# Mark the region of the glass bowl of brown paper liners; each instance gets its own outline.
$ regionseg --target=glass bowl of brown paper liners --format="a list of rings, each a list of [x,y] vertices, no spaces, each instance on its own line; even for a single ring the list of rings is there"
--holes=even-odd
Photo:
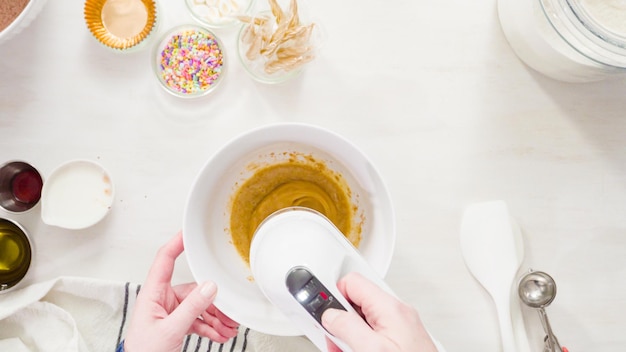
[[[248,74],[256,81],[267,84],[276,84],[285,82],[296,77],[315,60],[319,53],[323,40],[323,32],[320,24],[309,19],[307,11],[294,0],[281,8],[278,4],[270,10],[264,10],[249,16],[238,16],[239,20],[243,23],[237,38],[237,48],[240,61]]]

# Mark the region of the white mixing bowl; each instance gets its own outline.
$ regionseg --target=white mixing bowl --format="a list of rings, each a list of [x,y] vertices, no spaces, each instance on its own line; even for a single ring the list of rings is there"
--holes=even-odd
[[[362,228],[362,238],[358,249],[365,259],[382,278],[386,274],[392,257],[395,243],[395,220],[389,193],[379,174],[364,154],[347,140],[327,130],[315,126],[300,124],[278,124],[260,128],[237,137],[222,148],[207,162],[197,177],[191,189],[184,213],[183,232],[185,251],[192,274],[199,283],[208,280],[216,282],[219,288],[215,304],[224,313],[241,324],[262,333],[285,336],[302,335],[284,315],[267,300],[256,284],[249,267],[240,256],[232,243],[229,229],[230,217],[230,200],[239,185],[255,173],[250,166],[280,162],[281,155],[292,152],[312,155],[316,160],[323,161],[330,170],[340,173],[347,182],[352,192],[352,199],[363,219]]]
[[[8,40],[13,37],[19,33],[29,25],[40,12],[47,0],[30,0],[20,14],[5,28],[0,32],[0,44]]]

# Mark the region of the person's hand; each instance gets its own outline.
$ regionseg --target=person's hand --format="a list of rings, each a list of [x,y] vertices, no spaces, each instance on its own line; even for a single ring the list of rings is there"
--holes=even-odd
[[[437,349],[422,323],[416,310],[412,307],[400,301],[358,273],[349,273],[337,283],[338,289],[350,302],[358,307],[363,315],[362,319],[358,314],[336,309],[329,309],[323,313],[322,324],[332,335],[343,341],[355,352],[368,351],[403,351],[436,352]],[[341,351],[336,345],[328,341],[329,352]]]
[[[214,282],[205,282],[199,285],[193,283],[180,285],[172,287],[171,280],[176,259],[183,251],[182,233],[180,231],[173,239],[159,249],[146,280],[139,293],[132,315],[124,344],[125,352],[149,351],[154,352],[180,352],[185,335],[193,333],[206,337],[221,344],[236,336],[238,324],[219,311],[212,303],[217,293],[217,288]]]

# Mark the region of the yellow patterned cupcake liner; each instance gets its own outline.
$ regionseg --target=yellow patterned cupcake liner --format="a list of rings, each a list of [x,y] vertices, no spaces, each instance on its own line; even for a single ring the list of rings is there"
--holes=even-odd
[[[137,45],[147,38],[156,26],[157,18],[156,0],[138,0],[144,5],[147,12],[147,19],[143,28],[138,34],[125,38],[119,37],[113,34],[107,29],[103,20],[102,12],[105,4],[109,0],[86,0],[84,8],[84,16],[87,26],[96,39],[106,46],[115,49],[122,50],[131,48]]]

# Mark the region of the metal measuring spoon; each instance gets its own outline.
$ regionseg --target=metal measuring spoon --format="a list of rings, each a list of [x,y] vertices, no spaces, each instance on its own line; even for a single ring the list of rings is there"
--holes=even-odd
[[[556,295],[556,284],[553,278],[545,272],[531,271],[522,277],[519,283],[518,290],[519,297],[524,304],[532,308],[538,308],[540,317],[544,330],[547,334],[545,342],[547,351],[556,351],[560,352],[563,350],[553,332],[544,308],[548,306],[554,299]]]

